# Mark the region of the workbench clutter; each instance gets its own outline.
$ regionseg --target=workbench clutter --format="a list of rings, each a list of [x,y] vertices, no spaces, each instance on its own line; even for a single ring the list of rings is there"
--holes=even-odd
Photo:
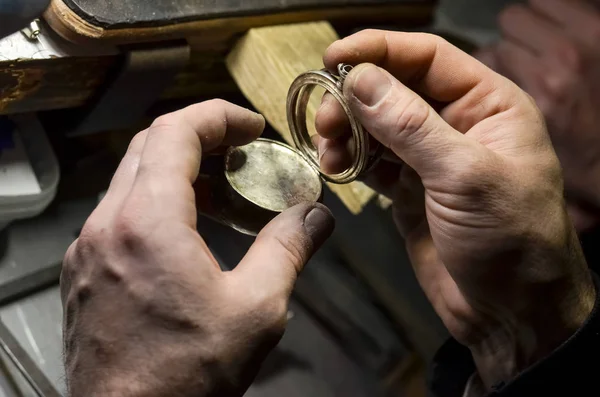
[[[0,231],[15,220],[30,218],[36,216],[45,210],[55,197],[59,180],[59,170],[58,163],[51,146],[38,120],[32,116],[22,116],[11,118],[0,116]]]

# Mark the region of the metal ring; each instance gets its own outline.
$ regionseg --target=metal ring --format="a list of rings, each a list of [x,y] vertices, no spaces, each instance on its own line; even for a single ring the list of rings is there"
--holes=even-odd
[[[383,147],[379,144],[374,155],[370,157],[369,137],[360,122],[354,117],[348,104],[343,94],[343,85],[345,78],[353,67],[349,65],[339,64],[338,69],[339,77],[326,70],[310,71],[299,76],[292,84],[289,91],[287,101],[287,117],[290,130],[295,146],[299,151],[320,174],[326,181],[337,184],[346,184],[352,182],[375,166],[383,152]],[[349,120],[355,148],[355,157],[351,166],[342,173],[331,175],[324,173],[321,169],[317,150],[313,144],[306,123],[306,113],[310,97],[313,91],[318,85],[334,96],[341,105]]]

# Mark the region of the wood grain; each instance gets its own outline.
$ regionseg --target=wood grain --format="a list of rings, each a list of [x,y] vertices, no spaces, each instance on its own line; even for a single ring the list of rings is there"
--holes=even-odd
[[[241,33],[255,27],[323,20],[344,25],[349,21],[358,22],[363,24],[376,23],[391,23],[396,24],[404,22],[410,25],[422,25],[431,20],[435,2],[434,0],[417,3],[403,3],[392,5],[379,5],[332,7],[322,6],[308,9],[267,13],[190,21],[158,26],[145,26],[110,29],[95,25],[87,21],[72,10],[60,0],[53,0],[45,15],[45,19],[56,32],[69,41],[80,43],[106,42],[114,44],[122,44],[177,39],[200,35],[205,36],[217,32]]]
[[[69,57],[39,60],[0,61],[0,115],[70,108],[85,105],[103,86],[122,61],[121,56],[104,56],[100,57]],[[192,52],[189,65],[175,77],[174,84],[165,91],[162,99],[170,99],[194,97],[199,98],[206,98],[228,96],[240,92],[226,69],[224,61],[224,51],[201,50]]]
[[[228,56],[226,62],[228,69],[241,90],[252,104],[282,136],[289,144],[294,145],[289,131],[286,113],[286,101],[289,88],[294,79],[300,74],[309,70],[323,69],[322,56],[329,45],[338,39],[336,32],[328,22],[311,23],[287,25],[252,29],[241,39]],[[348,185],[329,185],[332,191],[337,194],[352,213],[360,213],[362,209],[375,195],[373,191],[361,183],[356,182]],[[314,117],[320,103],[320,96],[313,95],[307,111],[307,126],[314,126]]]
[[[159,40],[184,36],[192,49],[192,57],[189,67],[177,77],[174,84],[165,94],[164,98],[204,98],[228,96],[239,92],[224,65],[224,57],[247,29],[254,26],[272,25],[292,21],[304,21],[329,15],[337,31],[347,33],[371,23],[384,23],[389,22],[402,27],[423,26],[431,20],[434,8],[432,0],[430,5],[415,5],[401,4],[383,7],[363,8],[350,7],[331,10],[322,9],[295,13],[220,19],[182,23],[174,26],[120,30],[105,32],[77,20],[69,21],[76,16],[59,1],[55,1],[47,14],[48,20],[62,34],[76,43],[69,45],[52,33],[50,38],[57,42],[55,46],[62,49],[71,48],[56,55],[45,59],[32,59],[28,49],[8,60],[0,60],[0,114],[8,114],[70,108],[87,104],[101,89],[122,60],[119,55],[108,55],[98,48],[112,47],[112,43],[129,43]],[[79,54],[81,48],[85,48],[85,55]],[[152,45],[161,46],[160,42]]]

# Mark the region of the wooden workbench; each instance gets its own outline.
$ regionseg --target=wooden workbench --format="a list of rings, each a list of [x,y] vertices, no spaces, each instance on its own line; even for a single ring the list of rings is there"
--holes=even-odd
[[[113,2],[94,0],[54,0],[45,17],[56,34],[46,25],[42,34],[40,49],[35,55],[27,51],[22,54],[8,56],[0,41],[0,114],[6,114],[77,107],[84,104],[97,93],[121,62],[121,50],[132,43],[146,42],[160,46],[164,40],[186,39],[193,50],[189,65],[175,80],[175,84],[164,93],[164,98],[201,97],[221,96],[238,91],[226,69],[224,59],[239,37],[252,27],[321,20],[329,20],[340,34],[344,35],[357,28],[381,24],[391,24],[401,28],[422,27],[429,23],[433,14],[435,0],[336,0],[236,1],[193,0],[166,2],[148,2],[144,0]],[[133,5],[148,4],[178,3],[188,14],[172,10],[153,22],[150,16],[154,11],[146,9],[145,18],[131,21],[130,14],[136,12]],[[99,12],[100,7],[104,10],[103,17],[91,18],[92,12]],[[108,3],[116,4],[110,13],[106,9]],[[123,14],[120,7],[130,7]],[[115,19],[115,15],[121,15],[122,19]]]

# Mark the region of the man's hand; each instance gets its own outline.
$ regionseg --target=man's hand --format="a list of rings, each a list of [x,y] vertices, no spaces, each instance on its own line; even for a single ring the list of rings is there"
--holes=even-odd
[[[344,93],[355,115],[374,138],[389,148],[388,161],[383,161],[367,182],[394,199],[394,216],[404,237],[417,277],[437,312],[455,338],[470,348],[482,378],[488,387],[511,378],[549,353],[572,335],[583,323],[591,312],[595,297],[594,287],[564,203],[561,170],[546,130],[543,117],[531,99],[514,84],[439,38],[432,35],[365,31],[332,44],[324,57],[325,65],[333,71],[340,62],[357,65],[344,82]],[[346,150],[347,126],[342,108],[326,95],[316,120],[323,166],[332,171],[339,171],[348,154]]]
[[[499,18],[503,40],[492,48],[482,51],[480,59],[499,72],[513,80],[532,96],[544,115],[556,150],[564,170],[566,188],[574,220],[579,230],[583,231],[600,223],[600,14],[597,2],[565,0],[530,0],[527,5],[515,5],[506,9]]]
[[[313,253],[332,232],[334,223],[330,212],[320,204],[299,205],[282,214],[264,229],[246,256],[234,271],[223,273],[196,229],[197,215],[193,185],[198,175],[202,154],[222,146],[247,144],[257,138],[263,130],[264,120],[261,116],[222,101],[210,101],[161,117],[149,129],[135,136],[114,178],[106,196],[84,226],[79,238],[69,249],[64,260],[61,284],[64,312],[64,343],[69,396],[117,396],[121,397],[184,396],[241,396],[250,384],[266,354],[276,345],[285,328],[288,299],[298,274]]]

